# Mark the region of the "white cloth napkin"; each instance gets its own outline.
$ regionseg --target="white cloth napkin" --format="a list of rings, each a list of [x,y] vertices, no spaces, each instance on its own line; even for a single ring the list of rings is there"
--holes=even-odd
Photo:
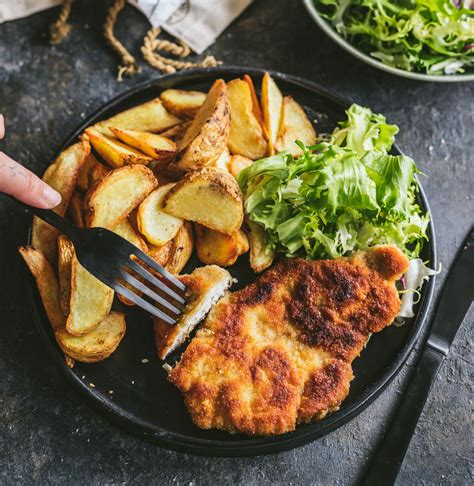
[[[46,9],[53,7],[62,3],[61,0],[0,0],[0,23],[25,17]]]
[[[200,54],[216,41],[217,38],[230,24],[237,17],[249,6],[252,0],[187,0],[177,11],[162,24],[162,27],[170,34],[183,41],[191,47],[196,53]]]
[[[129,0],[129,3],[135,6],[146,15],[153,27],[160,26],[169,33],[189,45],[196,53],[200,54],[210,46],[235,18],[239,16],[253,0]],[[32,14],[61,4],[61,0],[0,0],[0,23],[25,17]]]

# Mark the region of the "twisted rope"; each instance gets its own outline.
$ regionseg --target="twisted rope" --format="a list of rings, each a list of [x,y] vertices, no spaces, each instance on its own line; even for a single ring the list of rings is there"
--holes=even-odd
[[[121,64],[118,70],[118,81],[122,81],[124,75],[132,76],[140,71],[135,59],[115,36],[113,31],[118,15],[123,9],[126,3],[126,0],[116,0],[108,11],[104,25],[104,36],[109,45],[110,45],[121,58]]]
[[[69,18],[74,0],[64,0],[61,10],[57,19],[55,22],[51,24],[49,31],[50,43],[55,45],[60,43],[65,37],[67,37],[71,30],[71,25],[67,22]]]
[[[170,54],[184,58],[191,54],[191,49],[183,43],[179,44],[165,40],[157,38],[161,32],[160,26],[149,30],[145,37],[141,51],[146,61],[153,67],[167,74],[171,74],[179,70],[189,69],[203,67],[213,67],[223,63],[214,59],[214,56],[207,56],[202,62],[192,62],[172,59],[164,56],[154,51],[163,51]]]

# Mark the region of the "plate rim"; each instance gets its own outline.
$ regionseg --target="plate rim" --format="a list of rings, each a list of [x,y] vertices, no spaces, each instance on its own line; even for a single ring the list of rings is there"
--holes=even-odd
[[[310,15],[319,28],[330,38],[346,51],[355,57],[369,65],[385,72],[410,79],[427,82],[446,82],[446,83],[474,81],[474,73],[462,74],[442,75],[426,74],[402,70],[385,64],[371,57],[354,46],[334,30],[330,25],[319,13],[314,5],[313,0],[303,0],[303,4]]]
[[[86,398],[87,402],[122,428],[133,435],[157,444],[165,448],[200,455],[222,457],[254,456],[275,453],[301,446],[315,440],[340,427],[356,416],[377,398],[396,376],[408,358],[425,326],[433,296],[435,278],[430,279],[426,286],[418,312],[406,341],[393,362],[382,373],[381,377],[365,390],[353,403],[322,420],[301,426],[294,431],[280,435],[238,440],[219,440],[196,438],[165,430],[161,433],[152,430],[151,424],[130,413],[89,388],[66,364],[52,332],[49,322],[45,325],[44,313],[38,297],[38,293],[32,276],[23,265],[24,284],[28,304],[37,330],[51,351],[50,354],[76,391]],[[311,81],[295,76],[270,70],[237,66],[224,67],[206,68],[181,72],[154,78],[129,89],[106,102],[84,119],[67,137],[57,150],[56,154],[75,141],[84,128],[103,113],[131,97],[151,88],[164,89],[163,84],[178,81],[209,80],[220,75],[233,75],[240,76],[245,73],[261,76],[268,71],[277,81],[281,80],[326,97],[345,109],[352,103]],[[437,263],[437,248],[432,214],[423,188],[420,183],[419,195],[422,208],[430,214],[430,223],[428,227],[430,262],[436,269]],[[28,245],[31,240],[31,217],[23,241]],[[400,149],[395,145],[395,149],[401,153]]]

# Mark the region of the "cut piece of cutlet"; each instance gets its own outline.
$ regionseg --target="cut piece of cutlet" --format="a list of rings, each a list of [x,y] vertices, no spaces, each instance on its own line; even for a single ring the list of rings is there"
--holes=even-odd
[[[175,326],[171,326],[155,316],[154,321],[155,340],[157,351],[160,358],[164,359],[182,344],[190,334],[195,327],[205,318],[207,314],[232,284],[232,277],[228,271],[215,265],[210,265],[195,269],[191,274],[178,276],[179,280],[187,286],[187,292],[186,294],[187,304],[185,309]]]

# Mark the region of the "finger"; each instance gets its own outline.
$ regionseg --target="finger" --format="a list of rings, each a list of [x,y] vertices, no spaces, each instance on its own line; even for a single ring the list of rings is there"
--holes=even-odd
[[[5,133],[4,122],[4,118],[2,114],[0,114],[0,140],[4,138]]]
[[[38,177],[27,169],[0,151],[0,191],[4,192],[29,205],[48,209],[57,206],[61,201],[61,195]]]

